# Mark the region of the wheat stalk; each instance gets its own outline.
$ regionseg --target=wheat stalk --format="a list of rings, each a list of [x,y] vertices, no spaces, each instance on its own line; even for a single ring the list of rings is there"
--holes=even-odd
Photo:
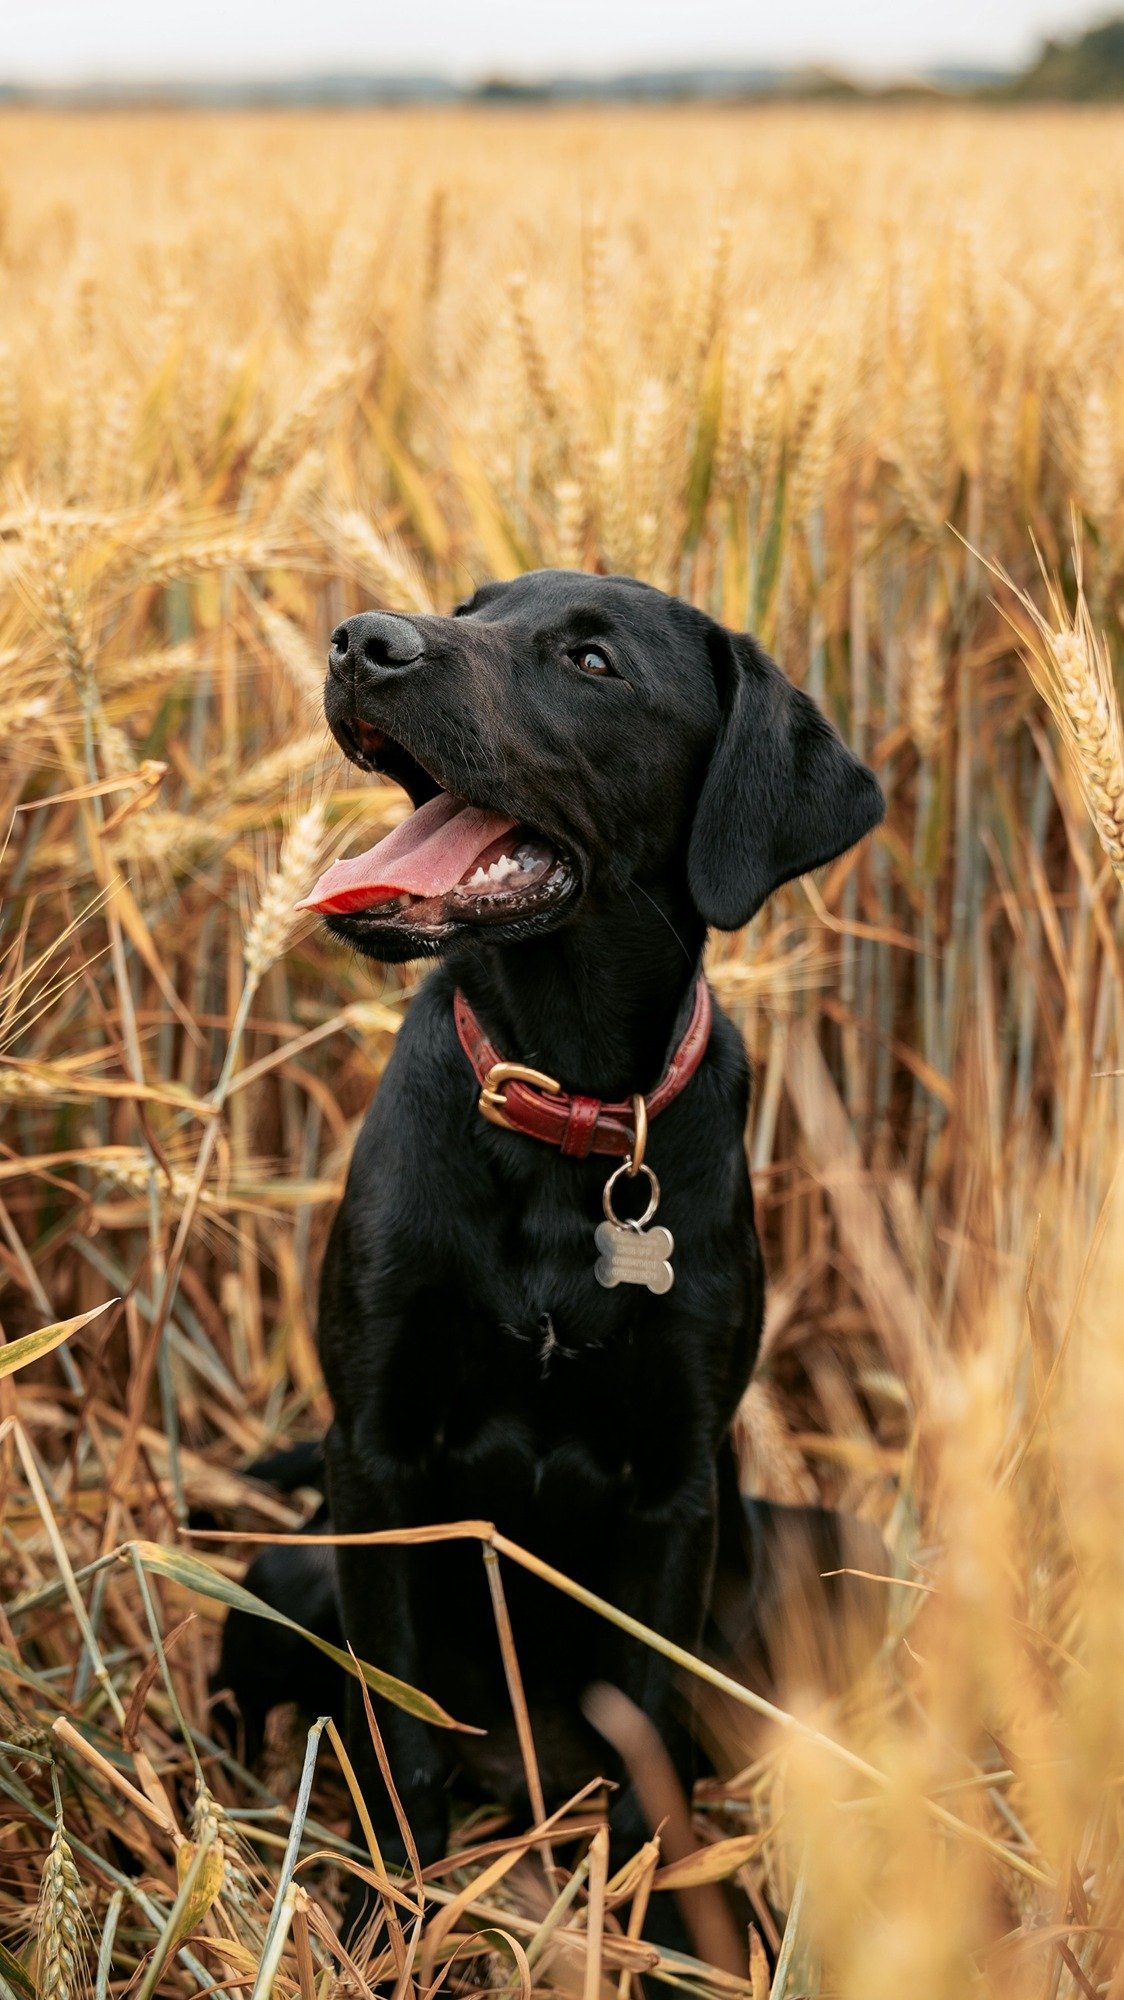
[[[1034,676],[1055,715],[1096,831],[1117,876],[1124,884],[1124,743],[1119,702],[1105,636],[1094,629],[1083,598],[1072,627],[1050,634],[1048,651],[1042,661],[1043,671]]]
[[[45,605],[50,629],[57,638],[63,656],[77,684],[85,688],[92,679],[94,664],[93,638],[89,620],[71,583],[62,553],[57,551],[47,564]]]
[[[309,885],[325,842],[326,822],[323,805],[317,802],[302,814],[285,838],[278,866],[269,879],[256,912],[246,932],[243,951],[247,986],[255,989],[271,964],[281,955],[299,918],[293,907],[301,894]]]
[[[322,725],[317,729],[281,745],[241,771],[229,786],[229,794],[233,802],[265,797],[274,799],[289,789],[292,780],[305,774],[323,761],[333,747]]]
[[[260,571],[269,568],[280,560],[283,552],[280,545],[242,530],[235,530],[226,535],[184,542],[178,545],[167,544],[146,556],[141,568],[141,577],[145,582],[165,585],[179,580],[225,570],[241,570]]]
[[[336,567],[346,562],[367,586],[375,589],[383,600],[403,609],[425,612],[432,610],[432,599],[423,579],[397,546],[379,532],[357,509],[327,503],[316,517],[316,527],[334,553]]]
[[[565,568],[577,568],[581,566],[585,524],[584,503],[580,484],[571,478],[558,481],[554,492],[556,511],[555,520],[556,556],[559,566]]]
[[[310,702],[320,703],[324,687],[325,669],[322,655],[316,652],[298,626],[276,609],[264,598],[256,595],[253,600],[255,612],[269,641],[273,653],[296,691]]]
[[[58,1095],[57,1083],[49,1077],[44,1077],[0,1067],[0,1100],[15,1101],[26,1099],[46,1100]]]
[[[1118,880],[1124,885],[1124,729],[1107,640],[1094,626],[1084,592],[1078,558],[1076,604],[1070,614],[1057,579],[1049,578],[1038,556],[1048,595],[1050,617],[996,564],[991,569],[1011,589],[1031,621],[1029,630],[1018,627],[1021,654],[1036,687],[1050,708],[1093,826]]]
[[[201,857],[221,844],[224,838],[221,827],[199,813],[193,814],[155,810],[131,816],[111,838],[112,853],[140,862],[167,863],[180,872],[191,869]]]
[[[88,1986],[84,1961],[79,1873],[59,1812],[43,1870],[38,1909],[37,1987],[41,2000],[75,2000]]]
[[[1092,519],[1103,529],[1107,529],[1115,512],[1118,489],[1117,469],[1118,465],[1112,410],[1102,388],[1095,383],[1085,397],[1080,408],[1078,428],[1078,472],[1081,497]]]
[[[930,760],[939,746],[947,720],[947,671],[943,653],[942,636],[938,626],[931,622],[912,635],[907,647],[908,678],[906,689],[906,703],[909,728],[921,756]]]
[[[244,1841],[224,1808],[202,1780],[198,1780],[191,1816],[191,1835],[197,1846],[209,1838],[219,1844],[225,1863],[222,1890],[223,1901],[234,1909],[243,1923],[256,1933],[262,1929],[255,1885],[243,1861]]]
[[[267,482],[294,464],[334,403],[361,374],[363,363],[347,353],[332,359],[285,414],[261,439],[252,457],[248,477],[249,481]]]
[[[526,298],[528,281],[525,272],[514,272],[508,280],[508,293],[514,331],[519,354],[530,394],[547,426],[556,429],[559,421],[558,403],[550,378],[549,366],[527,307]]]

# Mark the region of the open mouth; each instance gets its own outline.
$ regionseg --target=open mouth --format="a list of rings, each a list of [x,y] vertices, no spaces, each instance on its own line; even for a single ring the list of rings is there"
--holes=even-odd
[[[573,884],[573,872],[566,858],[540,833],[507,814],[462,800],[441,789],[425,774],[425,785],[410,783],[409,790],[431,792],[410,816],[370,849],[332,864],[298,907],[316,910],[329,917],[366,919],[368,924],[417,932],[440,932],[455,923],[489,926],[514,923],[552,908]],[[356,761],[399,777],[407,754],[365,725],[367,739]]]

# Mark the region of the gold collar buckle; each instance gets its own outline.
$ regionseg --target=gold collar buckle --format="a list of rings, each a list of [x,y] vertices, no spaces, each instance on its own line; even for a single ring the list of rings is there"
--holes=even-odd
[[[554,1096],[562,1095],[562,1088],[558,1081],[540,1071],[518,1063],[501,1061],[493,1064],[484,1078],[477,1106],[482,1116],[493,1124],[508,1130],[517,1130],[506,1113],[504,1086],[513,1081],[524,1083]]]

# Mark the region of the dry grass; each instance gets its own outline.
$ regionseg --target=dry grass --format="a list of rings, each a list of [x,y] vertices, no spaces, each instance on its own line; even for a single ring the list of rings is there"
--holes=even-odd
[[[478,578],[552,561],[632,569],[759,633],[880,769],[891,804],[878,841],[713,950],[713,981],[744,1028],[758,1074],[750,1144],[773,1283],[766,1356],[744,1416],[746,1481],[785,1500],[821,1494],[881,1524],[895,1556],[888,1643],[846,1703],[824,1706],[793,1684],[782,1717],[720,1710],[729,1777],[697,1801],[696,1823],[751,1892],[777,1971],[753,1943],[738,1978],[665,1963],[658,1976],[707,1992],[937,2000],[1123,1995],[1124,1356],[1117,1338],[1124,1260],[1120,714],[1112,683],[1124,559],[1124,381],[1119,360],[1124,134],[1115,115],[787,112],[60,120],[6,114],[0,129],[5,346],[0,362],[0,800],[6,891],[0,965],[0,1307],[7,1339],[92,1314],[32,1367],[1,1375],[0,1979],[12,1993],[331,1995],[331,1896],[346,1825],[346,1777],[319,1746],[279,1742],[265,1785],[216,1752],[205,1705],[218,1602],[184,1586],[176,1533],[192,1507],[232,1531],[195,1580],[220,1593],[243,1565],[238,1532],[286,1530],[299,1513],[238,1477],[253,1452],[325,1422],[312,1330],[317,1259],[352,1137],[414,985],[346,958],[288,912],[320,850],[395,817],[401,799],[342,770],[317,715],[324,634],[361,603],[444,607]],[[384,1886],[383,1965],[422,1988],[452,1953],[481,1955],[485,1983],[595,1995],[647,1961],[631,1942],[658,1857],[611,1883],[586,1800],[549,1834],[560,1872],[548,1887],[523,1829],[470,1823],[443,1872]]]

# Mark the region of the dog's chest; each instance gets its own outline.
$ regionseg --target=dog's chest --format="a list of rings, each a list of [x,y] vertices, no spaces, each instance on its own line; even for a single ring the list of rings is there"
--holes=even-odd
[[[584,1531],[635,1499],[639,1482],[645,1483],[649,1443],[639,1430],[627,1368],[616,1364],[617,1357],[584,1357],[561,1351],[557,1335],[537,1331],[525,1351],[525,1365],[511,1358],[502,1373],[484,1365],[461,1378],[457,1394],[449,1399],[434,1444],[432,1468],[453,1512],[494,1519],[517,1536],[565,1522],[567,1536]]]
[[[546,1295],[528,1287],[511,1291],[512,1316],[485,1321],[474,1315],[458,1353],[434,1439],[436,1463],[461,1511],[511,1519],[591,1507],[597,1513],[663,1481],[694,1434],[700,1383],[692,1378],[688,1354],[660,1334],[638,1300],[634,1312],[614,1311],[612,1296],[600,1310],[583,1311],[583,1293],[559,1286]]]

